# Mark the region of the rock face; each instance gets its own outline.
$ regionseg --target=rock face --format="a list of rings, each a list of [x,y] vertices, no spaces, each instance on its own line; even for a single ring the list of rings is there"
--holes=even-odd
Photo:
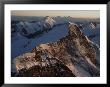
[[[26,77],[26,76],[30,77],[34,76],[35,77],[61,77],[65,76],[70,77],[74,76],[72,77],[76,76],[68,69],[69,68],[65,66],[62,62],[51,56],[49,57],[46,55],[41,50],[40,54],[38,51],[39,54],[35,55],[34,51],[33,53],[26,53],[32,56],[28,56],[25,54],[21,57],[23,58],[20,57],[15,60],[16,62],[16,67],[19,74],[17,75],[19,76]]]
[[[79,28],[76,24],[72,23],[69,23],[68,26],[69,31],[67,36],[62,38],[58,41],[54,43],[40,44],[40,45],[35,47],[30,53],[26,53],[20,56],[19,56],[14,60],[19,76],[44,76],[42,77],[49,76],[53,76],[53,77],[57,76],[61,77],[60,76],[66,77],[64,76],[86,77],[95,77],[100,76],[100,67],[99,58],[100,52],[98,46],[97,46],[92,42],[88,39],[88,37],[84,35],[84,34]]]
[[[96,28],[97,24],[95,22],[91,22],[90,25],[91,28],[94,29]]]

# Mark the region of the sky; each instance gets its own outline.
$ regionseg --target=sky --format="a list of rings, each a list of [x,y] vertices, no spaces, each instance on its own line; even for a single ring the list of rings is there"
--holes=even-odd
[[[77,18],[100,18],[100,11],[98,10],[66,10],[68,11],[62,10],[13,10],[12,12],[11,10],[11,15],[14,16],[69,16]]]

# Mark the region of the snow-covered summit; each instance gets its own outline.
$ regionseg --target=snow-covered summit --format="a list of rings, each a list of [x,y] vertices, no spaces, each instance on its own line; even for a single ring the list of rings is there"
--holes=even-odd
[[[53,27],[55,23],[55,20],[48,16],[45,18],[44,25],[44,27],[48,29]]]

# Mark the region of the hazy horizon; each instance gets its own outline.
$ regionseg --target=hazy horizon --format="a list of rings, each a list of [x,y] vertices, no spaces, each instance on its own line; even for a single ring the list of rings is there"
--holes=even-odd
[[[63,16],[68,16],[76,18],[100,18],[100,11],[98,10],[70,10],[64,11],[66,10],[62,11],[64,10],[15,10],[11,11],[11,16],[49,16],[53,17],[58,16],[65,17]]]

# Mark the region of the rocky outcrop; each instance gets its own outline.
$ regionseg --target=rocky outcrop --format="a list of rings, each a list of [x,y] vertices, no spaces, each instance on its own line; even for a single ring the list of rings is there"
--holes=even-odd
[[[96,28],[97,24],[98,23],[92,22],[91,21],[90,26],[93,30],[94,29]]]
[[[99,67],[98,67],[100,63],[98,61],[96,57],[99,57],[97,53],[98,52],[99,54],[99,48],[89,40],[87,36],[86,37],[82,31],[81,31],[77,25],[73,23],[69,23],[68,27],[69,31],[67,36],[62,38],[58,41],[54,43],[41,44],[38,46],[37,46],[29,53],[26,53],[20,56],[15,59],[15,64],[18,72],[20,76],[30,76],[30,73],[32,77],[33,75],[37,76],[73,76],[81,77],[85,76],[87,77],[90,76],[100,76],[100,71]],[[43,67],[43,70],[46,70],[45,73],[50,72],[48,75],[46,74],[40,74],[43,72],[42,69]],[[61,73],[62,69],[64,71],[62,75]],[[31,69],[32,70],[34,70],[32,75]],[[35,70],[37,69],[41,70],[39,71]],[[51,69],[53,69],[52,71],[51,73]],[[27,74],[25,73],[30,72]],[[26,55],[28,54],[28,56]],[[37,72],[37,75],[36,74]],[[55,74],[52,74],[53,73]]]
[[[32,77],[60,77],[64,76],[71,77],[72,75],[72,77],[76,76],[68,69],[69,68],[65,66],[62,62],[58,60],[54,57],[52,56],[48,56],[50,55],[45,53],[47,52],[45,50],[41,50],[39,51],[38,51],[30,53],[23,54],[23,55],[18,57],[15,59],[17,71],[18,71],[18,76],[27,77],[25,76]]]

